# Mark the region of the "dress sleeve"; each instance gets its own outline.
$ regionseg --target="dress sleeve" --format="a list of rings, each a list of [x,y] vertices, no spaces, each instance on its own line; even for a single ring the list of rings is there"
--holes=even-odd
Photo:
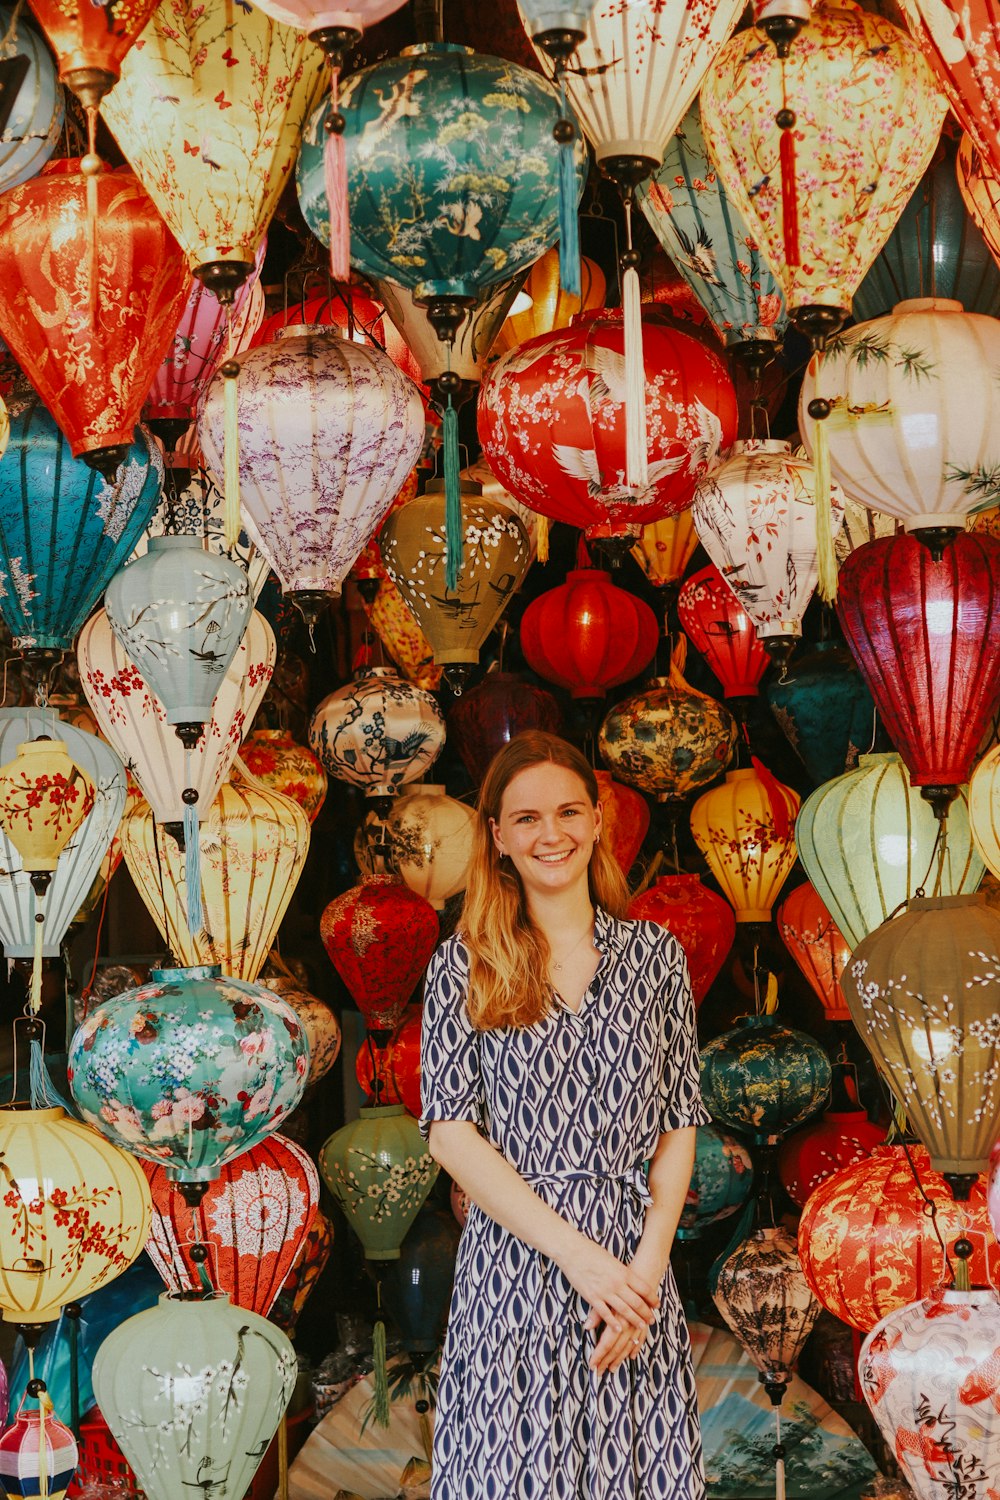
[[[418,1127],[426,1141],[433,1121],[470,1121],[483,1128],[485,1111],[481,1071],[480,1037],[469,1021],[465,1004],[468,986],[468,968],[464,948],[453,939],[437,949],[430,962],[425,987],[421,1034],[421,1116]]]
[[[694,1006],[686,957],[678,941],[670,935],[667,939],[673,950],[666,990],[661,1041],[663,1064],[660,1086],[660,1131],[664,1133],[684,1127],[710,1124],[712,1119],[701,1100],[700,1069]]]

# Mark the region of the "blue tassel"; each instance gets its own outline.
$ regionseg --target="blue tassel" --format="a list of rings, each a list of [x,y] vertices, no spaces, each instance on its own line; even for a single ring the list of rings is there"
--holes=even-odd
[[[185,803],[183,817],[183,833],[185,848],[185,879],[187,902],[187,919],[189,931],[192,937],[196,937],[204,925],[201,894],[199,828],[197,799]]]
[[[566,295],[582,296],[578,213],[579,185],[575,167],[575,149],[577,141],[577,132],[574,125],[572,139],[559,145],[558,215],[559,237],[560,284]],[[562,122],[572,123],[568,110],[564,81],[560,79]]]
[[[29,1093],[31,1110],[38,1110],[56,1107],[62,1108],[70,1117],[75,1117],[75,1112],[69,1104],[60,1094],[53,1083],[47,1069],[41,1044],[38,1040],[32,1040],[29,1045]]]
[[[463,558],[460,464],[458,432],[458,415],[449,396],[447,405],[443,413],[443,461],[445,492],[446,578],[446,589],[453,593],[457,588],[458,577]]]

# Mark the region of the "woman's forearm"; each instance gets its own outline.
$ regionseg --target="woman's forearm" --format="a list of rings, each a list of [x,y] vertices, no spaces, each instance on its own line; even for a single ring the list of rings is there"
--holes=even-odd
[[[694,1163],[696,1134],[695,1127],[690,1126],[662,1134],[650,1163],[648,1181],[652,1202],[647,1210],[637,1256],[647,1268],[655,1268],[657,1283],[666,1270],[675,1234],[686,1199]]]

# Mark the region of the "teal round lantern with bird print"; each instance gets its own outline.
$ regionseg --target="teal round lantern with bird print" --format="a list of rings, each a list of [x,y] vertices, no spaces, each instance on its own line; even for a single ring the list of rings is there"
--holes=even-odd
[[[708,1042],[701,1051],[701,1087],[705,1105],[717,1123],[747,1133],[759,1145],[775,1144],[778,1139],[818,1112],[827,1100],[832,1080],[832,1068],[826,1052],[810,1035],[782,1024],[772,1013],[743,1017],[736,1028]]]

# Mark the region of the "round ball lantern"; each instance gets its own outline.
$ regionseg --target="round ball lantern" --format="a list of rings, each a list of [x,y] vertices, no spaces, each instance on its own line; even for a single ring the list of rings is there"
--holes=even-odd
[[[201,1489],[214,1477],[217,1495],[244,1495],[287,1408],[299,1370],[290,1340],[272,1323],[247,1309],[233,1307],[222,1292],[192,1300],[164,1292],[156,1306],[122,1322],[101,1344],[93,1365],[93,1388],[102,1414],[149,1500],[172,1500],[187,1489]]]
[[[305,1034],[309,1052],[309,1070],[307,1078],[307,1087],[311,1086],[330,1071],[340,1052],[342,1041],[341,1029],[337,1017],[327,1004],[303,988],[299,980],[289,977],[268,975],[259,979],[261,986],[282,997],[294,1012]]]
[[[222,1166],[279,1127],[301,1099],[308,1070],[307,1043],[293,1010],[268,990],[224,975],[218,966],[153,970],[149,984],[127,991],[90,1013],[72,1039],[68,1070],[73,1097],[83,1117],[130,1152],[165,1167],[170,1181],[201,1185],[217,1178]]]
[[[745,1205],[752,1191],[754,1179],[752,1158],[746,1147],[735,1138],[714,1125],[697,1126],[694,1169],[677,1230],[677,1238],[682,1241],[699,1239],[706,1228],[732,1215]]]
[[[852,1103],[840,1079],[839,1071],[835,1071],[834,1092],[836,1097],[835,1104],[816,1121],[809,1123],[786,1139],[781,1146],[778,1159],[778,1170],[781,1182],[793,1203],[801,1209],[817,1187],[838,1171],[867,1159],[875,1147],[885,1140],[885,1131],[870,1120],[862,1107]]]
[[[797,653],[793,671],[769,682],[764,693],[774,718],[815,782],[820,783],[836,777],[855,764],[860,749],[871,744],[876,728],[875,707],[870,693],[849,651],[835,641],[818,641]]]
[[[322,700],[316,709],[309,727],[309,743],[329,775],[362,788],[368,796],[392,796],[402,786],[424,775],[440,754],[445,742],[445,724],[436,700],[429,693],[417,688],[386,668],[372,668]]]
[[[520,630],[522,651],[529,667],[545,679],[569,690],[575,699],[601,698],[607,690],[636,676],[654,656],[660,632],[655,614],[642,600],[615,585],[606,571],[594,568],[571,569],[563,584],[535,598],[523,614]]]
[[[317,757],[307,747],[297,743],[288,729],[254,729],[239,751],[241,759],[249,772],[271,790],[298,803],[311,823],[315,821],[326,798],[328,779]]]
[[[701,1052],[701,1087],[706,1108],[720,1125],[750,1133],[758,1144],[772,1144],[821,1109],[829,1092],[832,1076],[829,1058],[819,1043],[805,1033],[782,1025],[773,1015],[745,1016],[736,1028],[706,1043]]]
[[[323,1146],[319,1159],[320,1171],[327,1186],[340,1205],[363,1246],[366,1258],[373,1261],[399,1260],[401,1243],[437,1178],[439,1167],[425,1148],[417,1123],[400,1104],[362,1107],[358,1118],[334,1133]]]
[[[1000,541],[988,535],[959,533],[938,560],[912,535],[870,542],[852,554],[842,568],[837,610],[844,634],[872,694],[887,731],[925,797],[940,808],[956,795],[958,785],[967,781],[1000,691]]]
[[[678,667],[672,664],[670,677],[655,677],[642,692],[615,705],[601,722],[598,741],[601,757],[618,779],[664,801],[679,800],[713,782],[731,759],[739,731],[734,717],[715,700],[689,686]]]
[[[0,1206],[0,1309],[4,1321],[30,1325],[54,1322],[62,1306],[79,1299],[124,1271],[140,1255],[150,1226],[150,1196],[139,1164],[92,1128],[71,1118],[62,1108],[30,1109],[7,1107],[0,1110],[0,1157],[3,1161],[5,1190]]]
[[[1000,917],[988,908],[983,894],[913,898],[904,912],[883,924],[858,945],[842,976],[842,987],[856,1026],[917,1135],[930,1152],[932,1168],[943,1173],[960,1197],[976,1175],[987,1168],[991,1149],[1000,1132],[1000,1035],[995,1018],[1000,1010]]]
[[[439,922],[433,907],[395,875],[377,874],[363,877],[360,883],[332,901],[324,910],[320,924],[320,934],[326,951],[373,1032],[390,1032],[398,1022],[439,940]]]
[[[393,865],[405,884],[438,911],[443,910],[449,898],[464,890],[472,855],[475,813],[473,808],[447,795],[445,786],[426,783],[396,800],[389,819],[389,828]]]
[[[628,911],[629,919],[654,921],[678,938],[687,958],[693,997],[696,1006],[701,1005],[732,947],[736,931],[735,914],[728,902],[704,885],[698,876],[685,873],[658,877],[648,889],[632,899]]]
[[[851,950],[930,879],[942,896],[976,891],[985,869],[973,841],[965,797],[960,795],[950,806],[945,837],[939,839],[940,825],[927,801],[912,784],[904,763],[895,753],[861,755],[857,769],[824,784],[805,800],[796,823],[796,844],[804,870]]]
[[[553,520],[584,528],[588,536],[637,535],[643,524],[686,509],[697,484],[736,436],[736,395],[722,358],[694,336],[646,319],[643,329],[648,479],[644,486],[627,485],[624,338],[621,314],[604,311],[583,317],[567,329],[529,341],[495,362],[484,382],[479,400],[479,434],[485,456],[502,484],[524,504]]]
[[[796,859],[794,821],[799,805],[799,796],[759,764],[753,768],[726,772],[725,782],[703,794],[691,809],[691,828],[693,837],[736,915],[737,922],[768,922],[775,900]]]
[[[50,53],[36,29],[22,12],[16,16],[14,6],[0,6],[0,27],[7,41],[6,57],[26,59],[21,80],[15,88],[0,147],[0,192],[15,187],[35,176],[52,156],[59,142],[64,120],[64,100]]]
[[[518,733],[528,729],[539,729],[558,734],[563,721],[556,699],[547,690],[507,672],[489,671],[481,681],[454,702],[448,713],[448,730],[450,739],[469,775],[478,787],[494,755]]]
[[[598,785],[598,798],[602,811],[602,836],[607,840],[612,854],[626,878],[638,856],[650,824],[650,810],[646,799],[638,792],[614,779],[607,771],[595,770],[594,775]]]
[[[986,1204],[986,1178],[977,1180],[966,1203],[956,1203],[943,1177],[931,1169],[928,1154],[922,1146],[880,1145],[865,1159],[834,1173],[818,1186],[807,1201],[799,1225],[798,1243],[803,1269],[817,1296],[830,1313],[864,1333],[892,1310],[933,1294],[947,1275],[944,1248],[967,1231],[975,1249],[970,1268],[974,1282],[995,1281],[1000,1271],[1000,1249],[993,1235]],[[927,1199],[934,1205],[935,1219],[928,1216]]]
[[[713,562],[691,575],[681,586],[677,601],[677,612],[682,628],[721,684],[725,698],[756,697],[761,679],[769,663],[769,657],[756,632],[754,625],[737,596]]]
[[[799,968],[822,1003],[827,1019],[833,1022],[850,1022],[850,1012],[840,986],[840,978],[851,954],[851,949],[815,887],[807,881],[789,892],[777,910],[777,923],[782,939]]]

